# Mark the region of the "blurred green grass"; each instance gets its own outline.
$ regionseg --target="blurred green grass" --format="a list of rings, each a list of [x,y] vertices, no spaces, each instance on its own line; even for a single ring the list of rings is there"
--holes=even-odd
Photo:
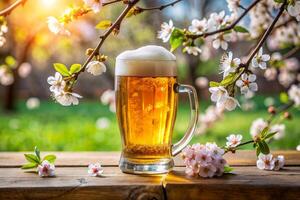
[[[14,114],[7,114],[0,111],[0,151],[31,151],[37,145],[41,150],[46,151],[113,151],[120,150],[121,144],[118,128],[114,113],[111,113],[107,107],[102,105],[98,102],[82,102],[79,106],[71,107],[63,107],[53,102],[47,101],[42,101],[40,107],[34,110],[28,110],[25,105],[25,102],[19,102],[18,107],[18,112]],[[255,110],[246,112],[239,109],[233,112],[226,113],[223,119],[219,122],[204,135],[195,136],[191,143],[200,143],[216,141],[219,145],[224,145],[226,141],[225,137],[231,133],[243,135],[245,140],[250,138],[249,129],[253,120],[260,117],[267,117],[266,109],[263,103],[263,97],[254,98],[257,106]],[[300,118],[299,111],[293,112],[293,120],[285,122],[286,126],[286,137],[278,141],[272,141],[271,148],[276,149],[295,149],[300,142],[300,128],[299,130]],[[188,105],[184,103],[179,106],[179,108],[173,138],[173,142],[179,141],[187,127],[187,123],[189,119],[189,109]],[[96,123],[97,119],[102,117],[108,118],[111,122],[109,127],[104,129],[97,128]],[[202,112],[208,106],[208,102],[204,102],[200,104]],[[251,149],[251,145],[244,148]]]

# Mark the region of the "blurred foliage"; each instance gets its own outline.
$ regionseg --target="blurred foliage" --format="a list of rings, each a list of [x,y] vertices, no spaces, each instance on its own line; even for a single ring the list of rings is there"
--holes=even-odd
[[[42,102],[40,108],[33,110],[27,110],[24,102],[19,102],[19,113],[8,115],[0,114],[0,139],[1,137],[0,148],[1,151],[28,151],[37,145],[43,150],[74,151],[113,151],[120,150],[121,146],[118,127],[115,116],[108,108],[103,106],[97,102],[82,102],[78,107],[62,107],[51,102]],[[193,138],[192,143],[199,142],[203,143],[208,141],[212,142],[214,141],[221,145],[225,144],[225,137],[232,133],[237,134],[242,134],[245,140],[250,139],[249,129],[253,120],[260,117],[267,117],[266,107],[263,105],[264,98],[259,96],[255,98],[256,106],[255,110],[247,112],[247,116],[241,109],[227,113],[225,118],[216,124],[214,128],[210,129],[206,135],[200,135]],[[293,113],[293,120],[286,122],[286,137],[278,141],[272,141],[270,145],[271,149],[294,149],[299,144],[300,132],[298,126],[300,119],[299,113]],[[189,119],[189,112],[188,105],[184,103],[179,106],[177,121],[176,120],[174,135],[174,142],[178,141],[184,133]],[[97,128],[96,122],[99,117],[106,117],[111,122],[109,127],[102,129]],[[201,102],[201,108],[202,112],[208,105],[208,102]],[[246,146],[247,149],[252,149],[252,146]]]

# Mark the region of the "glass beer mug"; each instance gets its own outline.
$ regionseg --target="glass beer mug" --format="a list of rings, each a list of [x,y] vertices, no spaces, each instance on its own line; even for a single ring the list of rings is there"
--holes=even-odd
[[[166,173],[171,170],[174,164],[172,157],[181,152],[184,147],[189,143],[195,131],[198,118],[198,103],[196,91],[192,86],[186,85],[182,85],[177,82],[176,59],[174,55],[163,47],[150,45],[135,50],[122,52],[116,59],[115,75],[116,107],[117,115],[122,141],[122,153],[119,164],[120,168],[123,172],[137,174],[153,174]],[[178,99],[178,93],[187,93],[189,96],[191,112],[191,120],[188,128],[183,138],[177,143],[172,146],[172,135],[177,111]]]

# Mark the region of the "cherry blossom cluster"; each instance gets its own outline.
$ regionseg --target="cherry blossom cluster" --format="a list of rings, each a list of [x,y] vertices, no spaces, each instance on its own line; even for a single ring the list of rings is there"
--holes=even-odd
[[[240,88],[240,93],[247,98],[251,98],[258,89],[255,72],[260,72],[256,69],[267,70],[267,63],[272,57],[264,52],[262,46],[268,35],[270,35],[272,29],[278,30],[282,29],[287,31],[286,27],[273,27],[279,18],[283,24],[286,20],[292,21],[292,26],[288,26],[289,30],[287,35],[288,39],[283,41],[288,41],[292,40],[292,45],[299,45],[299,36],[298,32],[299,27],[295,21],[299,20],[298,17],[299,2],[289,1],[275,1],[271,0],[265,1],[254,1],[247,9],[241,5],[239,0],[227,0],[230,15],[226,15],[224,10],[218,13],[211,13],[209,18],[197,19],[193,19],[190,26],[186,29],[180,29],[174,26],[172,19],[168,23],[164,22],[161,26],[161,30],[158,33],[158,37],[165,42],[170,41],[171,50],[174,50],[180,46],[183,46],[183,52],[197,56],[202,53],[201,47],[209,45],[216,49],[222,48],[224,50],[228,50],[228,42],[233,42],[239,39],[245,39],[246,37],[254,39],[259,37],[264,34],[264,36],[246,60],[238,58],[234,58],[232,51],[225,52],[221,59],[220,69],[223,74],[223,79],[220,83],[216,82],[211,82],[209,90],[212,93],[211,100],[216,103],[216,107],[222,107],[230,111],[241,105],[236,98],[236,87]],[[288,79],[290,85],[295,78],[295,74],[288,76],[297,70],[295,68],[283,67],[279,70],[282,72],[279,77],[281,83]],[[237,24],[247,13],[248,11],[250,18],[249,30]],[[269,69],[264,73],[268,76],[276,74],[273,70]],[[278,17],[274,18],[272,14],[277,12],[279,9],[283,11],[278,12]],[[288,4],[287,8],[283,5],[286,3]],[[284,62],[289,62],[289,59]]]
[[[96,0],[83,0],[84,2],[84,6],[67,8],[62,15],[58,18],[52,16],[48,17],[47,21],[49,30],[55,34],[59,34],[67,36],[68,36],[72,35],[70,31],[66,29],[66,25],[79,17],[84,15],[92,11],[95,13],[101,12],[100,11],[102,7],[102,0],[94,1]]]
[[[250,133],[253,139],[255,140],[259,137],[261,133],[265,128],[269,127],[269,123],[263,119],[262,118],[258,118],[252,122],[252,124],[250,128]],[[270,132],[276,132],[276,134],[272,137],[276,140],[278,140],[284,137],[285,135],[285,130],[286,128],[284,124],[283,124],[278,123],[271,126],[270,127]]]
[[[285,160],[284,156],[280,155],[276,157],[271,154],[263,155],[265,154],[260,154],[256,163],[257,164],[257,168],[263,170],[279,170],[283,168],[284,166]]]
[[[69,71],[65,65],[56,63],[54,67],[57,71],[54,76],[52,76],[48,77],[47,82],[51,85],[49,89],[52,94],[52,97],[59,103],[64,106],[76,105],[80,104],[78,99],[82,98],[82,96],[76,93],[72,92],[72,87],[75,82],[77,74],[81,69],[81,65],[77,64],[72,65]],[[102,60],[94,60],[96,61],[91,61],[87,66],[86,71],[95,76],[101,75],[102,73],[106,72],[106,67]]]
[[[183,159],[186,166],[186,174],[190,176],[200,177],[211,178],[215,176],[221,176],[224,172],[224,168],[226,168],[226,160],[223,158],[224,150],[219,147],[214,143],[207,143],[204,145],[198,143],[191,146],[187,146],[183,151],[182,154]]]
[[[206,109],[204,113],[199,114],[199,118],[197,131],[196,134],[205,134],[209,128],[213,127],[214,124],[218,121],[222,119],[224,114],[224,108],[217,107],[213,105],[211,105]]]

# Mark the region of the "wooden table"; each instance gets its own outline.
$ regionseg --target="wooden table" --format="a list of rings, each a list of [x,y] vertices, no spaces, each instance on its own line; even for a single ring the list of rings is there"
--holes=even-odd
[[[141,176],[125,174],[119,171],[118,165],[119,153],[115,152],[55,152],[58,158],[56,162],[56,172],[57,176],[54,178],[41,178],[37,175],[32,173],[26,173],[19,168],[25,161],[22,153],[0,153],[0,200],[13,199],[65,199],[63,200],[88,199],[137,199],[141,200],[148,199],[176,199],[180,200],[193,199],[202,199],[206,200],[215,199],[228,199],[232,200],[237,199],[278,199],[282,200],[289,199],[300,199],[300,152],[292,151],[278,151],[272,153],[285,155],[286,161],[286,167],[280,171],[265,171],[257,169],[255,165],[256,160],[254,151],[241,151],[235,154],[228,154],[226,157],[227,161],[235,168],[234,174],[228,174],[221,177],[209,179],[187,177],[184,172],[184,167],[180,158],[175,158],[176,166],[172,172],[166,175],[148,176]],[[104,166],[104,177],[89,177],[87,174],[87,164],[99,162]]]

